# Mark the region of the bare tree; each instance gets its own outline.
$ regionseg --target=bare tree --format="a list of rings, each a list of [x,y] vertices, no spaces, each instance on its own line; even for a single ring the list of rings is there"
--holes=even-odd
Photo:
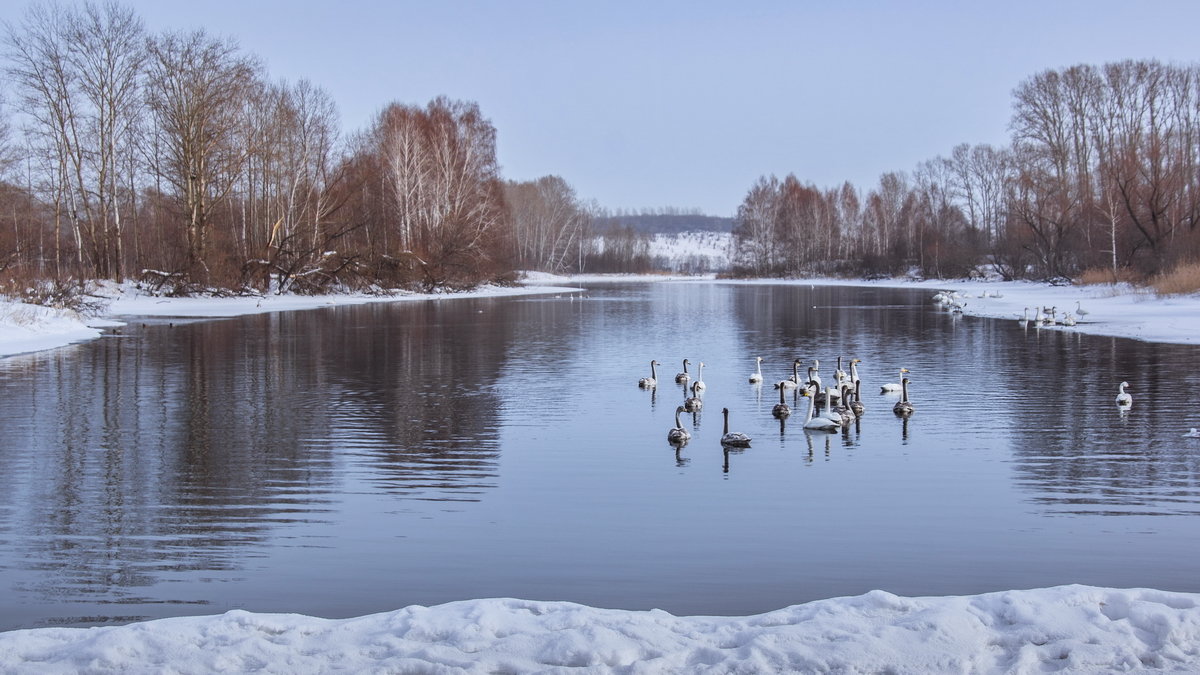
[[[186,258],[182,272],[192,282],[210,283],[212,272],[210,268],[211,209],[232,190],[250,149],[237,142],[244,120],[242,113],[246,98],[259,88],[259,66],[255,59],[244,54],[232,40],[217,39],[200,30],[187,33],[165,33],[152,40],[149,47],[147,102],[152,115],[162,162],[156,168],[171,187],[182,212],[186,238]]]

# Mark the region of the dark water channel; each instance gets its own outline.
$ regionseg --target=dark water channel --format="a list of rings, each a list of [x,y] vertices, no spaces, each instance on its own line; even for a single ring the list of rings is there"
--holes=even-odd
[[[0,359],[0,628],[97,624],[240,609],[340,617],[468,598],[509,596],[688,614],[742,614],[879,588],[905,595],[961,594],[1072,583],[1200,591],[1200,440],[1181,438],[1188,427],[1200,426],[1200,349],[1019,327],[1016,322],[955,317],[933,308],[927,291],[698,283],[595,286],[582,298],[547,296],[364,305],[206,321],[132,320],[118,335],[56,351]],[[778,396],[769,383],[789,375],[792,358],[819,358],[827,381],[837,356],[860,357],[867,413],[861,424],[840,434],[805,433],[798,417],[783,427],[769,413]],[[665,441],[683,391],[671,381],[684,357],[705,362],[705,411],[684,421],[694,437],[678,454]],[[909,367],[916,413],[907,423],[890,413],[893,398],[877,391]],[[751,449],[725,454],[719,444],[722,406],[731,409],[731,426],[754,437]],[[1112,402],[1121,379],[1134,385],[1135,407],[1122,414]],[[656,392],[638,390],[651,358],[664,363]],[[748,384],[756,356],[764,357],[765,386]]]

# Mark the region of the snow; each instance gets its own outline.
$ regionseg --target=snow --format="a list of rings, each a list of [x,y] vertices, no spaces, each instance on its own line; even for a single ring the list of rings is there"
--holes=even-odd
[[[861,596],[817,601],[747,617],[678,617],[656,610],[646,612],[603,609],[562,602],[480,599],[337,620],[290,614],[257,614],[239,610],[216,616],[163,619],[115,627],[30,629],[0,633],[0,673],[394,672],[544,672],[575,668],[587,673],[822,672],[1200,672],[1200,594],[1131,589],[1065,586],[952,597],[906,598],[876,590]],[[362,295],[168,299],[141,295],[128,286],[113,290],[106,318],[89,320],[69,312],[15,303],[0,303],[0,356],[45,349],[99,336],[102,325],[118,325],[111,317],[142,315],[210,317],[384,301],[432,300],[534,293],[568,294],[592,283],[643,280],[683,283],[775,283],[917,287],[930,291],[954,291],[968,315],[1017,320],[1025,307],[1052,306],[1074,313],[1078,300],[1088,312],[1075,327],[1057,326],[1041,328],[1190,344],[1200,341],[1200,294],[1163,298],[1126,286],[1056,286],[1019,282],[776,280],[715,282],[712,277],[650,276],[563,277],[529,272],[522,288],[486,288],[470,293],[382,297]]]
[[[0,633],[0,670],[7,673],[396,672],[447,673],[546,672],[569,669],[590,673],[873,672],[911,673],[1098,672],[1196,672],[1200,667],[1200,594],[1064,586],[1037,590],[1009,591],[970,596],[906,598],[875,590],[860,596],[816,601],[748,617],[677,617],[665,612],[608,610],[563,602],[536,602],[511,599],[480,599],[337,620],[290,614],[258,614],[237,610],[216,616],[161,619],[118,627],[30,629]]]
[[[122,325],[121,316],[193,317],[226,317],[269,312],[313,309],[322,307],[380,302],[422,301],[537,294],[557,294],[578,292],[579,288],[570,288],[528,284],[514,287],[484,286],[471,291],[454,293],[412,293],[392,295],[345,294],[308,296],[292,295],[272,295],[216,298],[212,297],[168,298],[140,293],[133,284],[103,286],[99,293],[108,302],[104,317],[85,317],[74,312],[0,300],[0,357],[55,348],[102,336],[102,328]]]

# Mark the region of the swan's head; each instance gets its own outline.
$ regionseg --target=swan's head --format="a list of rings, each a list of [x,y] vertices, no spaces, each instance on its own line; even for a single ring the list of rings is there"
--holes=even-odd
[[[685,358],[682,363],[686,366],[686,365],[690,365],[690,360]]]
[[[683,406],[677,406],[676,413],[682,413],[687,412],[686,408]]]
[[[900,371],[902,373],[906,373],[910,372],[910,370],[906,368],[901,368]]]
[[[1123,389],[1128,387],[1130,386],[1128,382],[1126,381],[1122,381],[1119,386]]]
[[[858,358],[855,358],[851,360],[851,363],[854,364],[860,363],[863,361],[862,360]]]
[[[761,362],[763,359],[763,357],[759,356],[758,357],[754,357],[756,358],[756,362]]]

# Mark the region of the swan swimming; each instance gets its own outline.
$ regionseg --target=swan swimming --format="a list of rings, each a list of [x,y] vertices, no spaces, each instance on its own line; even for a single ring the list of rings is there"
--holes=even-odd
[[[861,417],[865,412],[865,407],[861,400],[861,381],[856,381],[855,384],[853,401],[850,403],[850,407],[856,417]]]
[[[761,372],[761,363],[764,359],[760,356],[755,358],[756,362],[756,372],[751,374],[749,378],[749,383],[761,383],[763,380],[763,376]]]
[[[881,393],[885,393],[899,391],[903,388],[901,383],[888,383],[881,386]],[[904,374],[910,372],[907,368],[900,368],[900,377],[903,378]]]
[[[1200,438],[1200,429],[1193,427],[1187,433],[1183,434],[1183,437],[1188,438]]]
[[[807,390],[802,390],[800,395],[809,398],[809,406],[803,426],[805,429],[835,431],[840,425],[825,417],[814,417],[816,403],[815,398],[811,396]]]
[[[685,399],[684,404],[685,412],[698,412],[702,410],[703,406],[703,401],[699,396],[699,382],[694,382],[692,385],[692,397]]]
[[[778,388],[785,388],[789,389],[797,387],[800,381],[798,373],[798,365],[803,362],[799,359],[795,359],[793,362],[793,374],[790,379],[782,381],[774,386]]]
[[[908,390],[909,378],[903,378],[901,382],[902,392],[902,399],[896,403],[893,409],[894,413],[899,416],[906,417],[912,414],[915,408],[909,400],[908,395]]]
[[[687,359],[683,359],[683,372],[676,374],[675,379],[675,383],[685,383],[690,380],[690,376],[688,372],[688,365],[690,365],[690,361]]]
[[[669,430],[667,436],[668,442],[673,445],[686,443],[691,437],[689,432],[681,424],[679,416],[681,412],[686,412],[684,406],[677,406],[675,413],[675,427]]]
[[[693,385],[693,391],[702,390],[706,389],[706,385],[703,380],[703,369],[706,364],[702,361],[698,363],[698,369],[696,379]]]
[[[781,386],[778,386],[780,399],[778,404],[775,405],[772,410],[772,414],[775,418],[780,419],[790,416],[791,410],[785,401],[785,387]],[[783,385],[782,381],[779,385]]]
[[[656,366],[660,365],[655,359],[650,362],[652,372],[650,377],[644,377],[639,380],[638,386],[642,388],[652,388],[656,387],[657,381]]]
[[[1115,400],[1116,404],[1121,407],[1131,407],[1133,400],[1131,395],[1125,389],[1130,386],[1128,382],[1122,381],[1119,386],[1119,392]]]
[[[722,412],[724,417],[724,432],[721,438],[721,444],[725,446],[744,447],[750,447],[751,438],[744,434],[739,432],[729,432],[729,412],[728,408],[723,408]]]

